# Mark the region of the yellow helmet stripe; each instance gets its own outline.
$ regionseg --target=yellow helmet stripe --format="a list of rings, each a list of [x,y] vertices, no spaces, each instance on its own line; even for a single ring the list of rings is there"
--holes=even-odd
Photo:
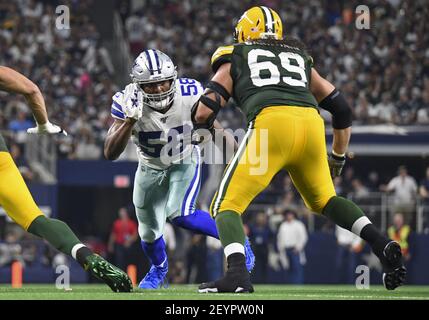
[[[261,8],[264,16],[265,22],[265,32],[269,32],[274,33],[274,20],[273,16],[271,12],[267,7],[263,6],[259,7]]]

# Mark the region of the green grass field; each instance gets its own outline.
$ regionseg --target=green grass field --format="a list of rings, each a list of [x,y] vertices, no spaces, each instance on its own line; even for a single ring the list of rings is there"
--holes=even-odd
[[[256,285],[254,294],[199,294],[197,291],[197,285],[173,285],[166,289],[150,291],[144,291],[136,290],[131,293],[113,293],[107,286],[101,285],[71,285],[71,291],[56,289],[54,285],[25,285],[21,288],[17,289],[6,285],[0,285],[0,300],[34,300],[38,299],[45,300],[114,300],[202,300],[206,299],[211,300],[226,300],[230,299],[239,300],[406,300],[410,299],[419,300],[429,300],[429,286],[408,286],[402,287],[393,291],[388,291],[380,286],[373,286],[367,290],[359,290],[352,286],[324,285],[307,285],[301,286],[279,285]]]

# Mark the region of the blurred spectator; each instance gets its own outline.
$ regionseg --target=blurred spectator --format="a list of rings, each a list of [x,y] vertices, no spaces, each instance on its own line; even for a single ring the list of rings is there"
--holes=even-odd
[[[268,271],[268,256],[269,248],[273,243],[274,235],[269,226],[268,225],[268,218],[266,212],[258,212],[254,218],[254,222],[248,225],[249,232],[248,236],[256,259],[255,267],[251,274],[253,283],[266,283]]]
[[[367,188],[363,185],[360,179],[356,178],[352,180],[352,184],[354,196],[357,200],[358,199],[364,198],[369,196],[369,192]]]
[[[25,158],[22,154],[21,147],[17,144],[13,143],[10,147],[10,153],[13,159],[21,174],[26,182],[32,181],[34,177],[34,173],[33,172],[30,168]]]
[[[368,175],[368,180],[367,184],[370,192],[378,192],[380,189],[380,180],[379,175],[377,171],[371,171]]]
[[[407,215],[405,219],[407,223],[411,223],[412,214],[415,210],[415,204],[417,189],[417,184],[414,178],[408,175],[408,172],[406,166],[400,166],[398,169],[398,176],[395,177],[389,182],[387,186],[383,186],[382,189],[384,191],[393,193],[393,202],[391,208],[392,212],[401,212]]]
[[[118,214],[119,218],[114,221],[112,230],[109,238],[108,247],[108,251],[114,255],[115,264],[121,269],[126,270],[128,262],[129,251],[132,245],[137,239],[137,226],[136,222],[130,219],[128,212],[126,208],[120,208]]]
[[[76,149],[75,152],[75,158],[81,160],[96,160],[100,159],[102,154],[102,150],[100,146],[99,145],[95,143],[95,139],[92,134],[88,133],[85,133],[77,143]]]
[[[188,283],[200,283],[206,281],[207,275],[206,268],[207,246],[206,248],[205,236],[198,234],[194,234],[191,239],[191,246],[187,253],[187,261],[186,268],[187,272],[186,281]]]
[[[173,257],[175,249],[176,249],[176,238],[173,226],[171,224],[168,220],[165,225],[164,230],[163,237],[167,248],[168,254],[169,258]]]
[[[429,167],[427,167],[426,170],[426,175],[424,179],[423,178],[420,184],[419,191],[420,196],[424,199],[426,203],[429,203]]]
[[[173,261],[169,266],[169,270],[167,275],[170,283],[179,284],[187,283],[186,282],[186,274],[187,272],[185,264],[182,260],[177,260]]]
[[[392,240],[396,241],[400,244],[403,256],[405,260],[409,260],[410,258],[408,238],[411,230],[409,225],[404,223],[404,217],[402,213],[396,213],[393,217],[393,221],[392,225],[388,229],[388,235]]]
[[[429,228],[429,167],[427,167],[426,170],[426,174],[425,178],[421,181],[419,188],[419,194],[422,198],[423,209],[424,215],[424,220],[425,233]]]
[[[19,111],[16,118],[9,123],[9,130],[11,130],[14,134],[14,139],[17,143],[21,144],[25,143],[27,136],[27,129],[33,127],[33,123],[27,119],[27,115],[25,112]]]
[[[279,229],[277,236],[277,248],[283,261],[282,265],[287,265],[287,282],[294,284],[304,284],[304,271],[303,267],[306,262],[304,249],[308,238],[304,223],[296,219],[296,213],[293,211],[284,211],[284,220]]]
[[[221,244],[220,240],[216,239],[212,237],[206,237],[207,257],[206,261],[207,277],[206,281],[214,281],[218,279],[223,276],[224,259],[224,255],[223,248]]]
[[[346,283],[351,284],[355,282],[356,271],[357,261],[357,255],[362,249],[361,238],[349,231],[340,227],[337,224],[335,233],[338,245],[337,249],[336,262],[336,274],[338,283]]]
[[[429,90],[424,90],[422,96],[423,98],[421,102],[418,107],[417,116],[417,124],[421,124],[426,125],[424,124],[429,124]]]
[[[15,226],[11,226],[6,232],[5,238],[5,242],[0,244],[0,266],[7,266],[16,261],[24,262],[22,254],[22,247],[19,241],[23,232]]]

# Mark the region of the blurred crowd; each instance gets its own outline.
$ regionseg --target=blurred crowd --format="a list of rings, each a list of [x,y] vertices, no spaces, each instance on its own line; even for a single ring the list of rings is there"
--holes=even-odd
[[[270,6],[278,11],[283,19],[285,34],[302,40],[306,44],[319,72],[343,91],[353,107],[356,124],[390,123],[404,125],[429,123],[429,28],[424,18],[429,15],[429,9],[424,0],[347,1],[333,1],[301,0],[292,2],[275,0],[213,1],[188,1],[144,0],[141,8],[134,8],[131,0],[117,0],[116,9],[122,18],[125,36],[129,43],[131,53],[134,58],[145,48],[157,48],[171,56],[178,67],[179,75],[195,78],[205,84],[210,76],[210,57],[218,46],[232,43],[233,26],[243,11],[255,4]],[[108,112],[112,96],[119,88],[113,81],[114,68],[111,59],[115,52],[108,52],[102,45],[100,35],[88,12],[91,1],[62,1],[70,10],[70,29],[57,29],[55,25],[57,1],[20,0],[0,2],[0,64],[14,68],[26,75],[39,85],[44,95],[52,121],[61,124],[71,135],[57,140],[59,157],[73,159],[101,159],[103,139],[112,121]],[[26,137],[25,130],[34,122],[23,98],[5,93],[0,93],[2,104],[0,115],[0,129],[8,140],[18,143],[22,153]],[[354,7],[363,4],[370,8],[370,30],[358,30],[355,25]]]
[[[57,141],[59,157],[73,159],[98,159],[102,156],[101,142],[110,124],[110,111],[111,97],[119,88],[111,81],[114,70],[109,53],[102,45],[98,30],[91,21],[87,12],[89,1],[61,1],[70,8],[70,29],[56,29],[56,6],[48,1],[23,0],[21,1],[0,1],[0,65],[11,67],[26,75],[39,86],[44,96],[50,117],[52,122],[60,124],[70,135]],[[30,111],[22,97],[1,92],[0,129],[6,140],[18,144],[22,152],[25,145],[26,129],[34,124]]]
[[[132,54],[136,56],[143,48],[157,48],[172,56],[182,74],[207,82],[210,72],[210,57],[218,46],[232,43],[233,26],[244,11],[254,5],[266,5],[279,12],[284,24],[284,35],[298,38],[305,43],[315,62],[315,66],[321,74],[325,76],[343,91],[354,108],[355,123],[366,124],[389,123],[404,125],[429,123],[429,28],[424,17],[429,15],[429,7],[425,0],[343,1],[332,1],[304,0],[292,1],[268,0],[254,1],[250,0],[238,1],[200,1],[186,0],[178,2],[147,0],[145,6],[133,12],[129,8],[130,1],[120,1],[118,7],[123,19]],[[358,30],[355,25],[354,10],[359,5],[367,5],[370,10],[370,30]]]

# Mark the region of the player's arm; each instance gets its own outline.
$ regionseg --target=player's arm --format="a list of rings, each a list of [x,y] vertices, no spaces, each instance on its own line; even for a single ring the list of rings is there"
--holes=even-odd
[[[320,107],[330,112],[333,118],[333,143],[332,150],[335,154],[343,156],[347,151],[351,134],[352,116],[352,110],[343,96],[331,83],[319,75],[317,71],[312,67],[311,80],[311,90],[313,94],[318,102]]]
[[[320,107],[330,112],[332,116],[333,136],[332,152],[329,158],[329,163],[331,170],[333,176],[339,176],[345,163],[345,157],[349,144],[351,134],[352,116],[352,111],[343,95],[328,81],[319,75],[315,68],[312,68],[310,90],[318,102]]]
[[[34,116],[38,124],[42,125],[48,123],[48,117],[47,113],[44,99],[37,85],[20,73],[8,67],[0,66],[0,89],[12,93],[22,94],[28,102]]]
[[[193,106],[191,117],[194,124],[194,129],[207,129],[212,130],[214,126],[214,122],[220,109],[225,106],[231,95],[233,87],[233,81],[230,74],[231,63],[223,63],[217,70],[215,74],[207,85],[206,89],[194,107]]]
[[[20,73],[8,67],[0,66],[0,90],[4,90],[13,93],[22,94],[26,99],[30,107],[37,124],[36,128],[31,128],[26,131],[29,133],[35,133],[42,134],[47,133],[51,134],[60,133],[67,135],[65,131],[56,125],[50,123],[48,117],[44,99],[37,85]]]
[[[133,118],[128,118],[128,117],[123,120],[116,119],[109,129],[105,140],[104,149],[104,155],[106,159],[111,160],[116,160],[125,149],[130,138],[132,133],[133,126],[137,120]]]

